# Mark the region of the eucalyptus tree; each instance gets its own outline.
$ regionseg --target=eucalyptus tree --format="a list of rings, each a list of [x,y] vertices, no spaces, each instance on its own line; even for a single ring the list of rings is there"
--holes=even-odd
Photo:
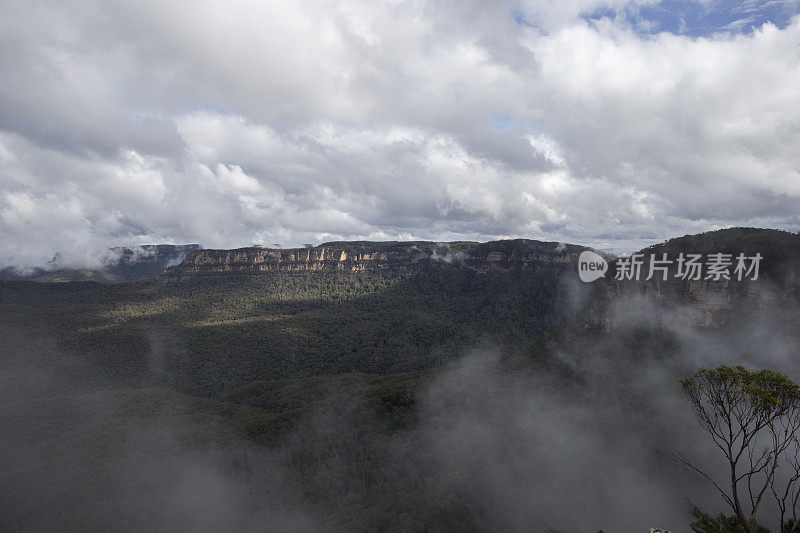
[[[785,375],[772,370],[751,371],[741,366],[722,365],[713,369],[699,369],[692,377],[680,380],[684,394],[692,406],[696,419],[725,458],[726,472],[724,478],[714,477],[708,469],[700,467],[681,454],[676,454],[680,461],[712,483],[732,511],[746,533],[756,533],[764,529],[758,524],[768,511],[765,502],[773,499],[782,533],[800,533],[798,502],[800,491],[800,387]]]

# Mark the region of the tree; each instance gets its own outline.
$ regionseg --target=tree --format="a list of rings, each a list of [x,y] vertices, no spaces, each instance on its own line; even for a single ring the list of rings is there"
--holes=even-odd
[[[700,426],[709,434],[726,459],[728,470],[725,481],[718,481],[677,452],[678,460],[711,482],[732,510],[744,533],[759,532],[758,519],[765,498],[772,497],[776,502],[781,530],[785,533],[800,533],[800,525],[797,521],[800,471],[800,387],[783,374],[770,370],[751,371],[741,366],[733,367],[722,365],[714,369],[699,369],[692,377],[680,380],[685,396],[690,402]]]

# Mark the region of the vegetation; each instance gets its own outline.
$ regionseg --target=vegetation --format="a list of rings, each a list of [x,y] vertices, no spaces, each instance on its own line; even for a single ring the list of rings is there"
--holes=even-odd
[[[737,526],[746,533],[756,533],[764,529],[757,523],[766,497],[774,496],[779,512],[778,522],[784,530],[789,519],[793,524],[789,531],[799,531],[800,527],[794,525],[797,520],[800,470],[800,387],[784,375],[770,370],[751,371],[741,366],[731,367],[722,365],[714,369],[700,369],[692,377],[681,380],[682,387],[700,425],[709,435],[726,459],[728,472],[721,481],[679,454],[680,461],[711,482],[733,512]],[[709,527],[730,527],[731,519],[721,516],[715,520],[697,510],[696,515],[695,531],[707,531]]]
[[[694,520],[690,526],[695,533],[748,533],[743,525],[741,519],[735,515],[726,515],[720,512],[716,517],[704,512],[696,506],[691,506],[690,510],[690,514]],[[749,525],[749,530],[758,533],[770,533],[769,529],[759,525],[753,519]]]
[[[269,272],[257,275],[221,275],[203,276],[165,275],[133,283],[106,286],[89,283],[49,284],[10,282],[0,284],[0,326],[52,338],[63,352],[90,363],[92,370],[120,386],[170,386],[189,393],[210,396],[229,391],[249,382],[300,376],[338,374],[352,371],[387,374],[436,367],[455,357],[459,350],[488,336],[501,344],[539,337],[565,320],[558,302],[555,274],[518,272],[480,274],[464,269],[433,269],[424,273],[360,272]]]
[[[742,252],[748,256],[760,253],[763,258],[760,268],[760,275],[770,277],[780,282],[788,278],[797,281],[797,268],[800,263],[800,234],[780,230],[749,228],[730,228],[726,229],[675,238],[647,248],[641,251],[647,258],[651,254],[659,255],[666,252],[669,258],[675,258],[680,253],[710,254],[715,253],[737,254]]]
[[[0,364],[17,370],[22,379],[9,379],[4,395],[16,401],[0,405],[0,431],[14,437],[1,461],[0,514],[29,529],[57,529],[64,521],[91,529],[141,529],[165,516],[136,516],[132,509],[149,509],[157,515],[161,499],[183,475],[185,457],[197,457],[190,467],[234,481],[248,493],[249,516],[257,516],[276,501],[302,502],[301,516],[322,512],[326,517],[325,530],[480,530],[485,521],[480,504],[470,496],[436,487],[447,478],[433,458],[418,451],[404,452],[417,431],[417,395],[440,366],[482,339],[523,343],[543,336],[565,319],[558,308],[555,275],[518,272],[480,274],[464,269],[431,269],[421,272],[268,272],[256,275],[221,274],[196,276],[173,273],[125,284],[0,282]],[[95,501],[92,512],[79,510],[78,501]],[[270,472],[281,472],[281,479],[263,479]],[[76,485],[70,495],[56,488]],[[156,471],[172,472],[168,480]]]

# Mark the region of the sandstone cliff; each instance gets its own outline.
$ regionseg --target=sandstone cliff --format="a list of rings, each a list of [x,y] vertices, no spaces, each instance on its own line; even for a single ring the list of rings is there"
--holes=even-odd
[[[198,250],[189,254],[181,264],[169,271],[208,274],[229,272],[254,273],[269,271],[334,271],[401,270],[429,268],[464,268],[479,272],[514,270],[545,271],[564,271],[576,262],[579,254],[583,247],[556,243],[525,240],[510,240],[485,243],[461,242],[442,243],[428,242],[332,242],[309,248],[275,249],[253,247],[230,250]]]

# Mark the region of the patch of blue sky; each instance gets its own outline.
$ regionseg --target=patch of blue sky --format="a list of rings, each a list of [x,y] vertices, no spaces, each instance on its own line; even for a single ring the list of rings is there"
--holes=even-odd
[[[495,131],[501,132],[508,128],[512,122],[510,115],[499,113],[492,114],[493,127]]]
[[[526,15],[523,11],[519,10],[515,10],[510,13],[515,22],[521,26],[535,29],[540,31],[544,33],[543,28],[537,23]]]
[[[647,6],[627,6],[621,9],[616,9],[605,7],[587,14],[583,17],[590,22],[605,18],[627,19],[640,34],[651,34],[667,32],[695,37],[704,37],[720,33],[749,33],[769,22],[780,28],[786,27],[795,15],[800,14],[800,0],[662,0],[661,2]]]

